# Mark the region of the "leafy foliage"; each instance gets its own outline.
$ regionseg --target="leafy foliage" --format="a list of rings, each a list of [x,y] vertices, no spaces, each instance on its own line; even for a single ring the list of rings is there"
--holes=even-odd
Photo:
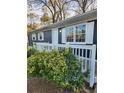
[[[77,91],[81,89],[83,84],[83,75],[81,71],[81,67],[82,65],[80,64],[83,64],[79,61],[78,61],[76,57],[72,54],[71,49],[67,49],[64,51],[64,55],[66,62],[66,63],[68,67],[67,74],[66,75],[66,79],[69,84],[68,87],[69,88],[74,89],[72,90]]]
[[[35,54],[38,53],[38,52],[39,51],[34,48],[28,48],[27,51],[27,58],[30,57],[30,56]]]
[[[78,91],[82,88],[83,84],[83,78],[81,70],[81,64],[76,58],[70,51],[70,50],[67,49],[67,50],[61,52],[53,50],[54,51],[48,52],[43,51],[39,53],[33,55],[28,58],[28,76],[42,77],[53,81],[60,86],[66,88],[72,89],[74,91]]]

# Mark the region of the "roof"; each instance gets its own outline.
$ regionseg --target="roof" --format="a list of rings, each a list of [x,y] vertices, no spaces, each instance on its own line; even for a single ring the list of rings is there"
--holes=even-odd
[[[85,22],[97,19],[97,10],[92,10],[94,11],[91,11],[84,13],[80,15],[74,16],[66,19],[58,22],[50,25],[48,26],[46,26],[37,30],[36,30],[32,32],[43,31],[51,30],[53,28],[59,27],[57,28],[68,26],[66,25],[71,25],[83,22]]]

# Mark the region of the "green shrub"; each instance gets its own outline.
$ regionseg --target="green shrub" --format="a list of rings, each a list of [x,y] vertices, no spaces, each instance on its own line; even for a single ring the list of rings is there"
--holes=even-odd
[[[70,49],[66,49],[64,52],[64,56],[66,61],[66,63],[68,67],[67,72],[65,78],[66,78],[66,82],[68,82],[69,83],[67,87],[73,89],[75,91],[80,91],[78,90],[82,89],[83,83],[83,75],[81,71],[82,65],[83,64],[79,61],[77,59],[72,53]]]
[[[81,64],[71,52],[72,51],[66,50],[61,52],[53,50],[54,51],[49,52],[45,52],[45,51],[38,53],[37,53],[33,55],[28,58],[28,68],[27,70],[28,76],[34,76],[38,77],[38,76],[46,78],[53,81],[57,84],[62,87],[71,89],[75,91],[79,91],[82,88],[83,84],[83,78],[81,70]]]
[[[31,56],[32,55],[33,55],[39,51],[34,48],[28,48],[27,51],[27,58]]]
[[[39,76],[39,71],[40,69],[38,65],[39,59],[39,58],[33,55],[32,56],[28,58],[28,66],[27,70],[28,76],[32,76],[30,77],[35,76]]]
[[[32,55],[32,56],[28,58],[28,75],[31,76],[39,76],[44,77],[50,80],[54,80],[57,84],[60,84],[62,80],[63,81],[65,73],[67,68],[64,58],[59,52],[55,51],[53,51],[49,53],[44,51],[45,52],[38,53],[34,55]]]

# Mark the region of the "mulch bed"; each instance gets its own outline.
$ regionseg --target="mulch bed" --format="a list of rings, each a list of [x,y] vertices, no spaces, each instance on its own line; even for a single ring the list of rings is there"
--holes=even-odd
[[[27,83],[27,93],[75,93],[73,92],[72,91],[67,89],[63,89],[58,87],[57,86],[54,82],[49,81],[42,78],[32,77],[34,78],[28,78]],[[86,92],[81,92],[84,93],[88,93]],[[87,92],[90,93],[94,93],[92,92]]]
[[[40,78],[29,78],[27,81],[27,93],[74,93],[72,91],[65,89],[64,89],[57,87],[57,85],[53,82]]]

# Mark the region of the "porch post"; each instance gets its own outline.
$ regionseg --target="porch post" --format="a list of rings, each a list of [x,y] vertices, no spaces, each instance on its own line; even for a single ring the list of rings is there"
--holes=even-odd
[[[52,49],[57,49],[58,41],[58,28],[53,28],[52,31]]]
[[[95,61],[96,49],[96,45],[93,45],[92,50],[91,62],[90,73],[90,87],[93,87],[95,80]]]

